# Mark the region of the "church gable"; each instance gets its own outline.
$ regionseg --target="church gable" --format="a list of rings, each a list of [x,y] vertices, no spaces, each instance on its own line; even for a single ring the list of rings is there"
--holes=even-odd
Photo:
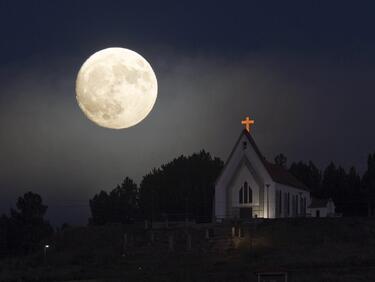
[[[218,178],[216,185],[228,185],[230,181],[237,172],[238,167],[240,166],[242,162],[247,162],[249,168],[250,166],[254,172],[255,170],[260,179],[263,179],[263,182],[268,181],[268,182],[272,181],[272,180],[263,163],[263,158],[259,150],[250,136],[248,132],[244,130],[238,139],[236,143],[225,164],[221,174]]]
[[[229,201],[231,206],[236,207],[247,206],[260,205],[260,191],[263,186],[263,182],[249,161],[245,156],[240,163],[228,186],[227,192]]]
[[[272,180],[265,167],[259,153],[256,148],[249,139],[244,130],[238,139],[215,185],[215,214],[217,218],[232,216],[236,209],[242,208],[246,207],[251,208],[254,214],[261,215],[263,208],[263,191],[265,183],[271,183]],[[250,202],[249,200],[250,191],[252,197]]]

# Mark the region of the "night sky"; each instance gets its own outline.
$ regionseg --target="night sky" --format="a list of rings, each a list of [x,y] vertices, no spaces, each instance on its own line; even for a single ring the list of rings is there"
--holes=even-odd
[[[139,183],[144,174],[179,155],[192,153],[204,149],[225,160],[242,129],[240,121],[247,115],[256,120],[252,133],[263,154],[271,161],[280,151],[288,157],[288,162],[311,159],[322,168],[332,160],[346,168],[355,165],[362,173],[365,168],[367,154],[375,151],[375,79],[375,2],[350,1],[350,5],[340,1],[225,1],[226,6],[214,1],[185,2],[133,1],[0,1],[0,153],[0,212],[7,212],[15,203],[17,197],[30,190],[40,194],[49,207],[48,218],[54,224],[65,222],[85,224],[89,215],[88,199],[102,189],[109,191],[127,175]],[[125,47],[136,51],[146,58],[154,68],[159,84],[158,98],[150,115],[138,125],[124,130],[112,130],[99,127],[87,119],[78,107],[75,96],[75,79],[81,65],[90,54],[107,47]]]

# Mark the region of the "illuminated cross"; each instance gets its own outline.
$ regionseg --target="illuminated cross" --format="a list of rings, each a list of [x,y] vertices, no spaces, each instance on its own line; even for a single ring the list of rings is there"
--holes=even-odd
[[[253,123],[254,125],[254,120],[251,120],[248,115],[245,119],[246,120],[242,120],[241,123],[241,124],[245,125],[247,131],[250,132],[250,127]]]

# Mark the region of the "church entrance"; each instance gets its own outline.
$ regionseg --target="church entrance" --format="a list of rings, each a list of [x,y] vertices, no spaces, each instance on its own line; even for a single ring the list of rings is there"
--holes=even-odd
[[[241,207],[240,210],[240,219],[245,219],[243,220],[251,219],[252,217],[252,208],[250,207]]]

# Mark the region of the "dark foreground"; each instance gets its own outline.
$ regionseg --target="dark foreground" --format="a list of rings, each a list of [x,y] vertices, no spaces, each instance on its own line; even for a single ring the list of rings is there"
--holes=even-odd
[[[142,225],[69,228],[58,234],[51,241],[51,247],[44,258],[43,252],[20,258],[5,258],[0,261],[0,281],[64,281],[79,280],[102,281],[239,281],[257,281],[257,272],[287,272],[290,281],[375,281],[375,218],[337,218],[333,219],[308,219],[274,220],[242,225],[240,235],[237,227],[232,238],[232,224],[218,225],[201,225],[161,227],[155,231],[145,230]],[[208,227],[210,238],[206,238]]]

